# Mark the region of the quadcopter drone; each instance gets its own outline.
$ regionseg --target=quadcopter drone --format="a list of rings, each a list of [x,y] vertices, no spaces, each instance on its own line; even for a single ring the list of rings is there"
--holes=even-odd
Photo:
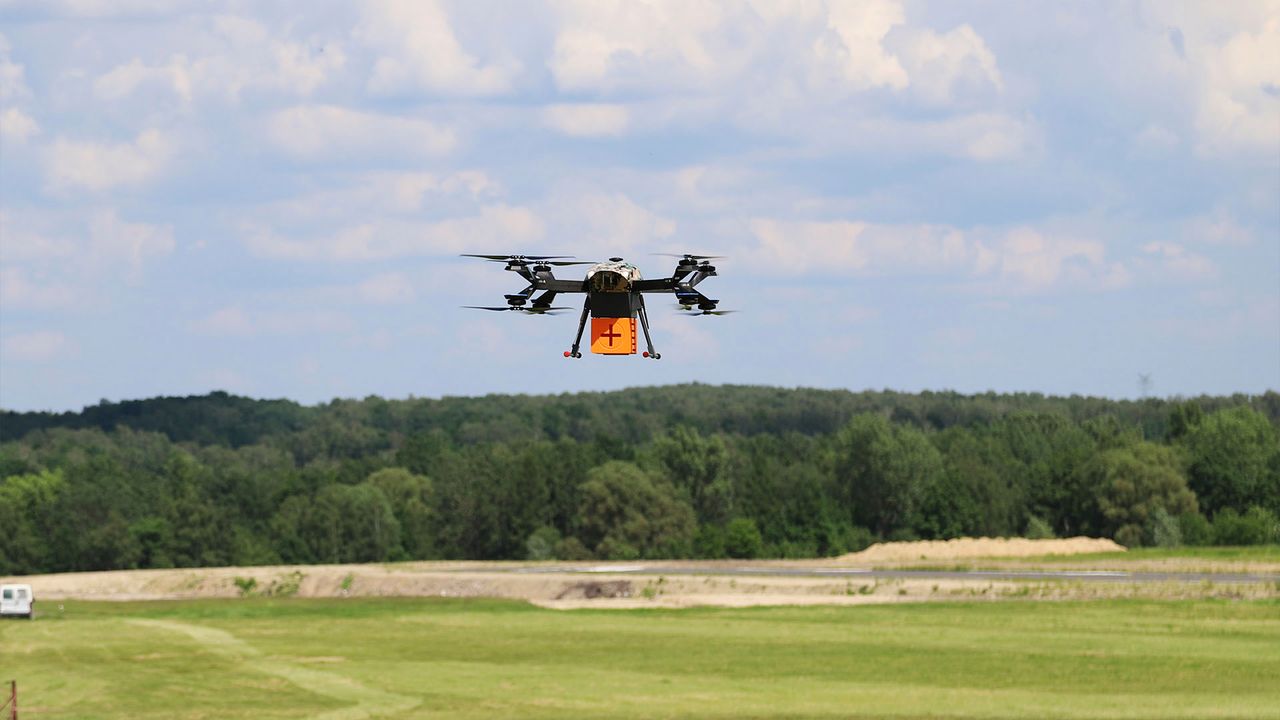
[[[696,289],[699,282],[718,273],[710,261],[721,257],[689,254],[671,256],[679,258],[673,274],[665,279],[644,280],[636,266],[617,256],[600,263],[571,260],[572,256],[464,254],[464,256],[505,263],[505,270],[515,272],[530,283],[521,293],[504,295],[508,305],[499,307],[465,306],[472,309],[521,312],[536,315],[552,314],[569,308],[551,306],[556,294],[586,293],[574,342],[570,350],[564,351],[564,357],[581,358],[579,350],[588,314],[592,320],[590,349],[592,353],[607,355],[631,355],[637,352],[636,323],[637,317],[648,349],[642,355],[647,358],[660,359],[652,344],[643,293],[673,293],[681,309],[692,315],[722,315],[733,311],[717,309],[719,301],[707,297]],[[554,277],[552,267],[590,265],[584,280],[562,280]]]

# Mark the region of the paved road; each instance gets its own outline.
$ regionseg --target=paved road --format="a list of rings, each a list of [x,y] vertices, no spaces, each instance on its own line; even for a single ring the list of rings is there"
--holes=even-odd
[[[1029,581],[1071,581],[1139,583],[1280,583],[1280,574],[1156,572],[1100,571],[1077,570],[1055,571],[993,571],[901,570],[890,569],[751,566],[729,567],[720,566],[698,567],[667,566],[660,564],[600,564],[511,568],[505,572],[535,574],[564,573],[671,575],[781,576],[800,577],[837,577],[887,579],[931,579]]]

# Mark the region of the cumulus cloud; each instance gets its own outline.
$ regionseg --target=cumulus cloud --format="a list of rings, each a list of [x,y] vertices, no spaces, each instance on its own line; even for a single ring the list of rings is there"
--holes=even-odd
[[[382,94],[422,91],[463,95],[491,95],[507,92],[520,66],[512,60],[485,64],[464,50],[454,33],[447,14],[437,0],[375,0],[366,6],[363,20],[355,31],[355,36],[379,54],[368,84],[372,92]]]
[[[413,256],[455,254],[477,246],[496,247],[516,247],[539,240],[544,233],[542,219],[526,208],[495,205],[482,207],[478,215],[429,222],[397,219],[376,220],[344,227],[334,232],[302,236],[285,236],[266,226],[249,224],[244,230],[243,241],[253,254],[262,257],[293,260],[343,262],[359,262]]]
[[[1274,158],[1280,150],[1280,50],[1280,11],[1276,11],[1257,32],[1246,31],[1238,33],[1221,46],[1205,48],[1205,76],[1196,123],[1203,138],[1202,151],[1209,153],[1267,152]]]
[[[831,271],[870,276],[947,276],[982,287],[1011,292],[1043,292],[1064,284],[1103,288],[1124,286],[1131,278],[1123,263],[1107,261],[1105,247],[1100,241],[1067,237],[1052,237],[1023,226],[998,234],[965,232],[957,228],[938,225],[890,225],[853,221],[804,222],[755,219],[749,225],[758,243],[744,254],[744,261],[758,270],[798,275]]]
[[[453,208],[471,210],[480,202],[502,198],[504,191],[502,185],[485,172],[477,170],[462,170],[448,173],[377,171],[351,174],[346,182],[334,184],[322,190],[304,193],[263,206],[259,216],[269,217],[272,221],[292,225],[346,220],[353,214],[368,216],[411,216],[428,209],[439,211]]]
[[[854,90],[862,90],[879,87],[902,89],[910,85],[910,78],[897,57],[887,52],[883,45],[885,37],[893,27],[904,23],[904,11],[901,3],[894,0],[870,0],[866,2],[835,2],[828,7],[827,30],[814,44],[813,49],[820,63],[828,64],[838,71],[840,80]]]
[[[629,117],[627,109],[623,105],[597,103],[552,104],[542,111],[543,123],[565,135],[577,137],[621,136],[627,128]]]
[[[45,310],[55,310],[72,306],[76,301],[76,291],[70,285],[54,280],[43,280],[30,276],[24,269],[17,267],[2,267],[0,271],[0,304],[7,308]]]
[[[1149,272],[1158,276],[1175,280],[1194,281],[1211,279],[1217,276],[1217,268],[1207,257],[1190,251],[1179,244],[1155,241],[1145,244],[1141,249],[1147,256],[1143,264]]]
[[[901,53],[913,93],[928,103],[934,105],[951,105],[961,95],[981,93],[989,89],[998,92],[1003,90],[1003,80],[994,55],[985,42],[967,23],[944,33],[924,29],[910,32],[903,43]]]
[[[301,105],[275,112],[267,120],[267,134],[272,143],[289,154],[299,158],[312,160],[321,159],[379,156],[409,156],[420,157],[446,154],[456,146],[456,137],[452,131],[425,120],[363,112],[330,105]]]
[[[157,129],[142,131],[133,142],[117,143],[99,143],[74,141],[59,137],[48,151],[45,166],[47,187],[52,190],[83,189],[98,192],[122,186],[135,186],[147,183],[163,172],[175,151],[175,144],[171,138]]]
[[[16,144],[24,144],[32,137],[40,132],[40,126],[32,117],[15,108],[9,108],[0,113],[0,136],[4,141]]]
[[[657,243],[675,234],[677,223],[638,203],[626,194],[620,192],[578,191],[566,189],[558,192],[550,198],[547,214],[553,217],[556,237],[562,242],[572,242],[583,257],[607,257],[617,255],[632,255],[640,251],[651,251]]]
[[[25,81],[25,66],[13,61],[11,57],[11,47],[6,37],[0,32],[0,101],[7,104],[26,99],[31,93]]]

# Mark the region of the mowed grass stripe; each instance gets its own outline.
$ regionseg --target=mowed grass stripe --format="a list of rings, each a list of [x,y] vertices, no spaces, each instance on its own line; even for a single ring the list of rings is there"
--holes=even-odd
[[[1215,717],[1280,718],[1280,602],[1177,602],[1001,603],[836,607],[557,612],[506,601],[379,600],[254,600],[113,604],[68,602],[63,617],[0,625],[0,675],[14,671],[30,704],[65,709],[57,717],[633,717]]]

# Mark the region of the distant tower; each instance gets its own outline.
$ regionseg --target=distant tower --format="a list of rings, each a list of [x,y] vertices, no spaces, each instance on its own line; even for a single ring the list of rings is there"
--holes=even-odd
[[[1145,399],[1149,396],[1153,383],[1151,373],[1138,373],[1138,382],[1141,398]]]

